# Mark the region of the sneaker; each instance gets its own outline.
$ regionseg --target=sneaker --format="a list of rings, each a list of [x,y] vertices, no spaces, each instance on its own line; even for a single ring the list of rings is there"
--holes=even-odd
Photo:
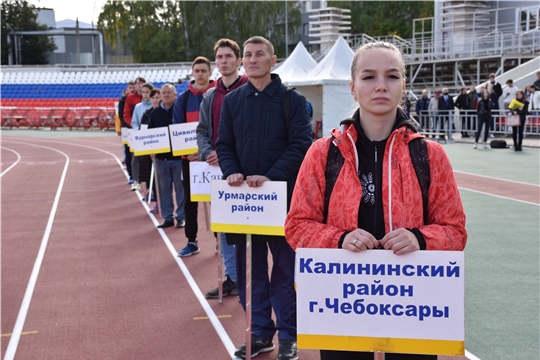
[[[132,185],[134,183],[133,179],[129,179],[127,183],[128,185]]]
[[[189,242],[188,243],[182,250],[178,252],[178,256],[181,257],[186,257],[194,255],[199,253],[200,252],[200,248],[199,250],[197,243]]]
[[[477,145],[479,144],[475,143],[474,142],[473,149],[477,149]]]
[[[298,357],[298,353],[297,344],[295,340],[279,340],[279,349],[278,356],[277,360],[296,360],[300,357]]]
[[[226,278],[224,282],[223,280],[222,286],[223,290],[222,295],[224,297],[231,295],[238,295],[238,291],[236,282],[232,281],[228,275],[226,275]],[[212,299],[217,299],[219,296],[219,290],[216,286],[216,288],[209,291],[205,294],[206,297]]]
[[[186,219],[181,219],[183,220],[177,220],[176,227],[177,228],[184,228],[186,223],[185,220]]]
[[[254,335],[252,335],[251,344],[251,357],[254,357],[258,355],[263,352],[269,352],[274,350],[274,344],[272,340],[265,340],[261,339]],[[234,356],[245,359],[246,357],[246,344],[244,343],[235,351]]]
[[[494,134],[489,134],[490,139],[491,138],[494,138],[495,137]]]
[[[138,183],[134,181],[131,185],[131,191],[134,191],[139,190],[139,185]]]
[[[152,208],[151,208],[149,212],[151,213],[155,213],[154,214],[159,212],[159,207],[157,201]]]

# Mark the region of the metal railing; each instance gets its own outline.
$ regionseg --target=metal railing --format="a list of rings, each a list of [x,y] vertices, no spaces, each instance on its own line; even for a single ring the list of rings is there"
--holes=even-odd
[[[469,58],[473,59],[485,57],[501,56],[505,54],[522,55],[533,55],[540,50],[540,29],[535,25],[530,25],[520,20],[503,23],[499,20],[511,17],[518,17],[520,13],[524,11],[535,10],[534,6],[530,7],[524,6],[489,9],[480,7],[474,11],[470,12],[459,11],[444,13],[434,17],[414,19],[413,26],[412,52],[405,53],[407,62],[446,60]]]
[[[474,136],[478,128],[478,118],[476,110],[465,110],[455,111],[450,115],[438,113],[432,113],[426,110],[416,115],[417,120],[424,134],[436,133],[438,135],[444,134],[448,136],[449,140],[453,139],[452,134],[456,132],[468,133],[470,136]],[[492,110],[491,121],[489,125],[489,133],[496,135],[507,136],[512,135],[512,127],[506,125],[506,119],[509,114],[508,110]],[[540,135],[540,113],[527,115],[524,130],[524,135]],[[452,131],[448,132],[450,127],[452,127]]]
[[[417,39],[405,40],[396,35],[390,36],[371,37],[365,34],[353,35],[346,39],[350,45],[353,51],[364,44],[376,41],[384,41],[392,43],[401,50],[407,63],[443,60],[472,59],[495,57],[500,57],[506,54],[523,55],[533,55],[540,52],[540,30],[534,30],[522,33],[506,32],[502,30],[491,30],[487,31],[476,31],[472,33],[456,36],[455,32],[447,31],[442,34],[442,40],[438,41],[432,36],[427,36]]]

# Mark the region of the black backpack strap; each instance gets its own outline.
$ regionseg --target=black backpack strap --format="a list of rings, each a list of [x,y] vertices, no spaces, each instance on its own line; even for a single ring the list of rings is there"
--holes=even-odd
[[[422,137],[413,140],[409,142],[409,149],[411,158],[419,183],[421,189],[423,205],[423,211],[424,225],[428,225],[428,218],[429,214],[428,207],[428,193],[431,181],[430,176],[430,165],[428,153],[427,143],[426,139]]]
[[[325,178],[326,182],[324,198],[323,223],[327,222],[328,213],[330,196],[331,196],[335,184],[345,160],[338,148],[334,143],[334,139],[333,135],[330,141],[325,171]]]
[[[288,134],[289,134],[290,128],[290,107],[291,95],[292,91],[296,89],[295,87],[288,87],[285,91],[284,97],[283,99],[282,108],[284,123],[287,133]]]

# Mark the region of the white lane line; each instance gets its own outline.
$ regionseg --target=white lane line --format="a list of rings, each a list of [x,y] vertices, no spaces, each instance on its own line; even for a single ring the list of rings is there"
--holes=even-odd
[[[468,351],[466,349],[465,351],[465,356],[470,360],[482,360],[476,356]]]
[[[176,250],[165,233],[161,228],[157,230],[181,270],[198,300],[204,310],[225,347],[229,355],[231,355],[231,359],[236,359],[233,354],[236,349],[229,336],[208,302],[198,287],[194,279],[182,259],[178,257]],[[19,330],[17,327],[21,313],[19,314],[12,337],[8,346],[4,360],[9,360],[13,359],[22,330],[23,320]],[[110,155],[115,158],[120,168],[128,178],[127,172],[123,170],[122,164],[119,158],[115,155],[107,151],[98,148],[77,144],[65,143],[60,144],[76,146],[94,149]],[[141,194],[137,191],[139,199],[156,227],[159,223],[153,214],[148,212],[150,209],[143,200]],[[481,192],[460,187],[460,189],[503,198],[511,200],[520,201],[518,200]],[[470,360],[482,360],[466,350],[465,351],[466,357]],[[16,343],[13,350],[13,355],[9,357],[13,339],[17,337]],[[63,186],[63,182],[69,161],[69,156],[66,165],[60,186]],[[58,202],[59,194],[58,191],[53,207],[55,212]],[[44,253],[43,243],[37,258],[41,255],[40,266],[43,257],[42,248]],[[46,231],[44,238],[50,234],[49,224],[47,224],[48,232]],[[26,318],[28,307],[27,307],[23,317]],[[32,273],[31,281],[36,268],[36,264]],[[521,201],[529,204],[538,205],[530,202]],[[25,293],[24,306],[27,295]],[[28,299],[28,306],[30,301]]]
[[[477,193],[490,196],[496,197],[507,200],[510,200],[527,204],[538,206],[540,206],[540,204],[538,203],[531,202],[517,199],[504,196],[498,195],[491,193],[480,191],[462,187],[458,187],[458,189]]]
[[[454,173],[469,175],[477,177],[480,177],[488,179],[496,180],[513,183],[527,185],[540,187],[540,185],[524,182],[512,180],[505,179],[494,177],[482,175],[471,173],[460,171],[454,171]]]
[[[66,161],[53,204],[39,250],[24,296],[19,312],[5,355],[4,360],[13,360],[15,355],[32,298],[33,294],[48,242],[60,198],[62,191],[70,160],[68,155],[58,150],[49,147],[31,144],[25,144],[23,145],[39,147],[55,151],[63,155],[66,159]]]
[[[189,270],[181,258],[177,256],[177,251],[166,234],[163,229],[157,229],[163,240],[185,277],[203,309],[207,315],[215,330],[232,359],[237,359],[233,354],[235,352],[236,348],[226,331],[203,294],[189,271]],[[159,223],[153,214],[148,212],[150,209],[144,201],[141,195],[139,199],[156,227]],[[136,192],[140,195],[139,191]]]
[[[171,253],[177,264],[185,277],[203,309],[207,315],[215,330],[232,359],[236,358],[233,354],[236,348],[229,336],[208,302],[198,287],[196,282],[181,258],[177,256],[177,252],[170,240],[162,229],[157,229],[165,244]],[[123,171],[127,178],[129,178],[127,172],[123,170],[122,164],[119,158],[115,155],[107,151],[93,147],[84,145],[61,142],[64,145],[70,145],[94,149],[113,156],[116,160],[121,170]],[[153,214],[149,212],[150,209],[144,201],[139,191],[136,191],[139,199],[155,226],[157,226],[159,223]]]
[[[1,173],[0,172],[0,177],[1,177],[10,170],[16,165],[20,162],[21,158],[20,154],[17,152],[11,149],[4,147],[1,148],[12,152],[16,154],[17,158],[17,159],[14,163]]]

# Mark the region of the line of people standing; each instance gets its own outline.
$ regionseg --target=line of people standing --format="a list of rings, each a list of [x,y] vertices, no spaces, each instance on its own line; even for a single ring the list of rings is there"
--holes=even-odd
[[[212,165],[219,165],[230,186],[241,185],[245,180],[249,186],[257,187],[266,181],[287,181],[289,201],[300,164],[311,142],[312,136],[305,98],[296,91],[292,91],[290,99],[288,125],[278,119],[286,117],[282,113],[285,89],[278,75],[269,73],[277,60],[272,44],[262,37],[253,37],[245,41],[243,59],[239,47],[233,40],[222,39],[217,42],[214,49],[216,64],[223,77],[214,82],[210,80],[211,70],[210,60],[199,56],[192,62],[193,80],[186,91],[177,96],[174,85],[166,84],[158,91],[149,87],[144,79],[138,78],[128,89],[129,94],[122,100],[121,118],[123,126],[138,131],[138,124],[147,123],[149,129],[182,123],[198,121],[197,134],[199,153],[182,157],[174,156],[172,152],[153,155],[156,169],[160,210],[163,221],[157,228],[185,228],[187,245],[177,253],[180,257],[191,256],[200,253],[197,238],[197,204],[189,201],[189,161],[205,161]],[[284,237],[254,237],[252,321],[253,325],[252,356],[274,349],[273,336],[277,331],[279,342],[279,360],[298,359],[296,340],[296,296],[294,288],[294,252]],[[245,309],[245,238],[227,233],[219,239],[225,264],[224,296],[239,294],[241,303]],[[133,188],[137,191],[140,182],[145,183],[150,179],[146,172],[149,162],[138,162],[139,168],[134,167],[129,146],[125,145],[126,165]],[[246,358],[246,344],[242,344],[234,353],[238,356]],[[268,274],[268,249],[273,255],[272,274]],[[207,298],[218,298],[218,288],[206,292]],[[239,76],[238,67],[243,62],[247,75]],[[135,110],[137,121],[133,125],[132,118]],[[277,323],[272,318],[272,313],[277,315]]]
[[[221,39],[215,44],[214,53],[222,78],[211,84],[209,80],[210,62],[202,58],[195,59],[192,66],[194,78],[187,91],[177,96],[174,85],[166,84],[160,89],[161,101],[156,105],[151,99],[152,109],[148,114],[148,128],[164,127],[176,123],[199,121],[197,129],[198,153],[182,158],[168,153],[155,155],[161,211],[164,222],[157,227],[175,227],[173,191],[176,195],[176,228],[186,228],[187,246],[179,251],[179,256],[190,256],[199,253],[195,227],[190,227],[187,207],[189,191],[180,178],[189,179],[184,164],[190,161],[204,161],[220,167],[224,178],[230,186],[246,185],[255,189],[268,181],[287,181],[287,206],[291,211],[287,218],[285,229],[287,236],[253,236],[252,253],[252,336],[250,345],[252,357],[275,348],[273,340],[276,333],[279,341],[278,360],[298,360],[297,338],[296,295],[294,284],[295,248],[300,247],[340,248],[355,252],[383,248],[402,254],[420,250],[463,250],[466,240],[465,217],[449,161],[442,147],[433,141],[428,144],[431,170],[446,181],[432,183],[428,217],[423,217],[421,197],[415,192],[405,191],[409,184],[418,180],[410,171],[391,177],[383,176],[386,168],[382,160],[394,157],[407,164],[411,163],[407,137],[420,138],[405,113],[398,105],[405,87],[405,66],[399,50],[391,44],[379,42],[357,49],[351,65],[351,93],[359,105],[352,118],[343,120],[345,135],[335,131],[332,137],[323,138],[308,152],[312,143],[312,132],[304,96],[295,90],[289,90],[271,70],[277,60],[272,43],[263,37],[254,36],[244,42],[242,59],[239,46],[233,40]],[[226,269],[226,281],[236,281],[240,302],[246,309],[246,258],[245,235],[227,234],[220,241],[231,247],[223,247]],[[329,197],[328,216],[323,220],[323,209],[326,155],[334,137],[338,152],[351,161],[331,166],[336,173],[335,195]],[[321,351],[321,359],[356,359],[373,358],[373,353]],[[446,116],[453,110],[453,104],[446,88],[437,103],[439,115]],[[386,359],[434,359],[436,355],[389,354]],[[377,184],[364,188],[361,177],[379,173]],[[389,186],[394,190],[391,200],[398,205],[388,207],[382,195]],[[247,343],[237,347],[234,356],[247,358]],[[237,68],[242,61],[248,78],[238,75]],[[226,257],[233,255],[236,273],[231,268]],[[390,217],[394,222],[389,225],[383,212],[390,208]],[[217,297],[217,289],[207,292],[209,298]],[[272,255],[272,269],[269,275],[269,251]],[[390,151],[376,153],[377,146]],[[362,197],[363,191],[368,191],[373,197]],[[411,197],[404,204],[400,203],[407,194]],[[343,187],[343,176],[350,178]],[[351,167],[356,156],[356,169]]]

